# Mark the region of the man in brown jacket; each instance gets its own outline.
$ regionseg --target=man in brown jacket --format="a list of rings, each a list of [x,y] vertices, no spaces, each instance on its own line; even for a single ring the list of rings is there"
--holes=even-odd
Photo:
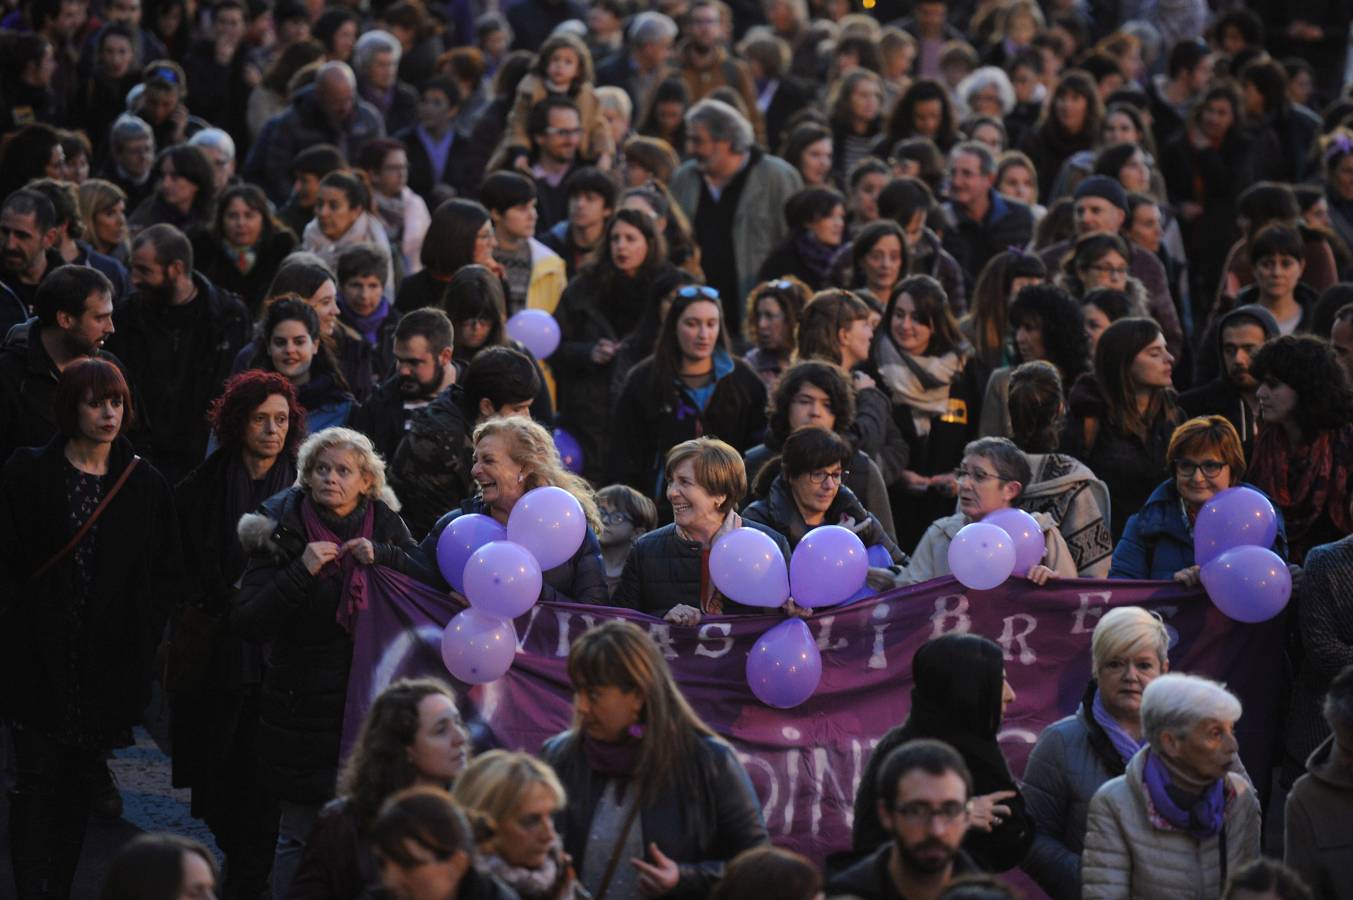
[[[691,6],[687,21],[687,37],[677,49],[676,68],[687,88],[691,106],[718,88],[728,86],[737,92],[743,100],[749,120],[755,129],[757,142],[765,146],[764,124],[757,105],[758,93],[748,65],[745,61],[730,56],[726,48],[731,11],[719,0],[699,0]]]

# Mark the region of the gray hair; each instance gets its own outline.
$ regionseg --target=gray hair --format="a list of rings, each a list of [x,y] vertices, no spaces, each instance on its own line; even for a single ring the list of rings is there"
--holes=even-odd
[[[119,149],[128,142],[140,139],[150,139],[154,145],[154,133],[149,124],[139,117],[125,112],[117,118],[110,129],[110,144],[112,149]]]
[[[993,86],[997,88],[1002,114],[1008,114],[1014,109],[1016,101],[1015,92],[1008,76],[1001,68],[993,66],[984,66],[976,70],[961,80],[957,86],[956,93],[959,102],[965,112],[971,109],[969,97],[979,91]]]
[[[1209,719],[1232,723],[1241,717],[1242,707],[1238,699],[1220,684],[1199,676],[1172,673],[1163,675],[1153,680],[1144,691],[1141,704],[1142,734],[1154,751],[1161,752],[1161,737],[1165,732],[1180,737],[1192,730],[1199,722]]]
[[[979,456],[990,460],[997,476],[1003,480],[1011,482],[1018,482],[1021,486],[1021,491],[1028,486],[1032,478],[1032,470],[1027,458],[1010,439],[1003,437],[984,437],[966,444],[963,452],[964,456]]]
[[[629,25],[628,36],[630,44],[636,47],[646,44],[655,43],[664,39],[675,40],[678,33],[678,27],[671,18],[661,12],[646,11],[637,15]]]
[[[329,75],[337,74],[345,80],[350,88],[356,90],[356,77],[353,70],[347,63],[336,60],[326,62],[319,66],[315,73],[314,82],[318,87]]]
[[[754,131],[747,119],[732,106],[722,101],[707,98],[698,102],[686,112],[685,121],[688,128],[692,128],[697,124],[704,127],[713,141],[729,141],[731,151],[736,154],[748,153],[754,143]]]
[[[187,142],[190,146],[195,146],[217,150],[225,156],[228,161],[233,161],[236,157],[236,146],[232,137],[224,130],[212,127],[204,129],[193,135]]]
[[[313,473],[319,454],[325,450],[338,449],[349,451],[357,457],[359,469],[373,481],[366,495],[383,501],[394,511],[399,512],[400,504],[386,484],[386,469],[385,462],[375,449],[371,439],[360,432],[345,427],[330,427],[307,437],[298,450],[296,486],[309,494],[308,480]]]
[[[372,62],[377,54],[387,52],[392,54],[396,65],[399,61],[402,54],[402,46],[397,38],[389,32],[381,30],[372,30],[361,35],[354,46],[352,59],[355,70],[364,73]]]
[[[996,171],[996,159],[989,146],[980,142],[968,140],[955,145],[950,152],[949,159],[951,165],[961,154],[967,154],[975,156],[979,159],[980,172],[985,175],[994,175]]]

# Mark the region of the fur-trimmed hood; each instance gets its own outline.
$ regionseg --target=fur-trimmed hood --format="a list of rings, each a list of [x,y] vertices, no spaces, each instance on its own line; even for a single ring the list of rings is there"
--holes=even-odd
[[[290,555],[297,534],[301,539],[300,551],[304,548],[304,529],[300,521],[300,500],[304,496],[300,486],[294,486],[263,502],[258,512],[243,514],[237,525],[237,535],[246,552],[251,555],[265,553],[277,556]],[[401,507],[393,490],[387,484],[373,499],[388,508],[391,513],[397,514]]]

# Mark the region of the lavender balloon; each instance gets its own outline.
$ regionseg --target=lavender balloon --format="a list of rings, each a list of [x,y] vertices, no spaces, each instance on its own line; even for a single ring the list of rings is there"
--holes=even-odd
[[[473,607],[487,614],[509,619],[515,618],[530,609],[539,597],[543,581],[541,568],[534,556],[525,548],[510,541],[496,541],[485,545],[473,553],[464,570],[465,593]]]
[[[1204,566],[1228,550],[1243,546],[1272,547],[1277,535],[1277,514],[1271,502],[1260,492],[1252,488],[1241,486],[1220,491],[1201,508],[1194,526],[1195,564]]]
[[[886,547],[880,544],[876,544],[867,547],[867,557],[869,566],[877,568],[890,568],[893,564],[892,558]]]
[[[758,639],[748,657],[746,672],[749,685],[753,693],[766,705],[783,709],[795,707],[812,696],[820,681],[822,672],[821,656],[816,643],[803,619],[791,618],[773,627]]]
[[[1046,549],[1043,533],[1036,519],[1028,512],[1015,508],[1005,508],[988,513],[981,521],[1002,528],[1014,542],[1015,556],[1014,572],[1024,576],[1032,567],[1042,562]]]
[[[555,486],[546,486],[530,490],[518,500],[509,515],[507,526],[507,539],[521,545],[533,554],[543,570],[549,570],[567,561],[577,552],[585,537],[587,522],[581,506],[576,498],[566,490]]]
[[[869,565],[867,552],[860,538],[853,532],[841,526],[829,525],[812,529],[800,540],[791,557],[789,570],[790,592],[798,606],[809,608],[834,605],[847,600],[864,585]]]
[[[506,529],[489,516],[480,514],[468,514],[457,517],[442,531],[437,543],[436,554],[439,568],[444,578],[457,592],[464,593],[464,572],[466,564],[473,553],[485,544],[506,539]]]
[[[992,589],[1006,581],[1014,570],[1016,557],[1013,540],[1002,528],[982,521],[964,526],[953,539],[948,550],[948,560],[951,573],[966,587],[976,590]]]
[[[709,560],[710,575],[719,592],[738,603],[750,606],[773,608],[782,606],[789,597],[789,578],[782,554],[773,540],[766,534],[753,528],[743,527],[731,531],[718,539],[711,549]]]
[[[1278,555],[1266,547],[1244,546],[1229,549],[1201,568],[1200,575],[1203,585],[1214,604],[1223,614],[1236,621],[1248,623],[1262,622],[1272,618],[1282,611],[1288,603],[1292,587],[1290,570]]]
[[[579,475],[582,471],[584,458],[580,444],[573,435],[561,428],[555,428],[552,433],[554,443],[564,465],[571,472]]]
[[[540,309],[523,309],[507,320],[506,329],[508,336],[524,345],[538,360],[547,359],[558,347],[561,337],[559,325],[552,315]]]
[[[470,684],[483,684],[500,678],[510,669],[517,647],[517,636],[513,622],[470,607],[456,615],[444,629],[441,645],[442,659],[448,670],[459,681]]]

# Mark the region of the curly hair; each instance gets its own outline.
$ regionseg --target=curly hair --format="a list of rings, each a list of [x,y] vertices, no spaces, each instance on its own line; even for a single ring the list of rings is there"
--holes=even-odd
[[[366,716],[356,743],[339,780],[339,795],[346,797],[360,834],[367,832],[375,820],[382,804],[397,791],[415,784],[417,773],[407,751],[414,741],[419,727],[419,706],[426,697],[444,695],[455,705],[456,697],[451,688],[441,681],[429,678],[399,680],[386,687],[376,698]]]
[[[795,339],[802,310],[813,294],[807,285],[792,276],[759,283],[749,294],[746,301],[747,314],[744,324],[744,336],[754,346],[757,340],[756,309],[761,299],[770,299],[779,306],[785,321],[785,337],[779,351],[791,355],[795,349]]]
[[[524,492],[546,486],[559,487],[573,496],[581,506],[588,526],[595,533],[601,533],[601,524],[593,490],[588,482],[565,468],[550,432],[533,420],[525,417],[495,417],[481,423],[474,429],[472,443],[477,446],[485,437],[498,436],[505,442],[508,456],[522,469],[525,477]]]
[[[1013,330],[1023,325],[1038,328],[1041,332],[1046,358],[1057,367],[1064,383],[1071,384],[1082,373],[1088,370],[1090,353],[1083,312],[1076,300],[1064,289],[1050,283],[1025,286],[1016,297],[1009,310],[1009,321]]]
[[[366,496],[382,500],[392,511],[399,512],[400,505],[394,494],[387,487],[385,462],[375,449],[371,439],[362,433],[349,428],[335,426],[325,429],[307,437],[298,450],[296,486],[309,494],[309,482],[321,452],[332,449],[344,450],[356,455],[361,472],[371,478],[371,486],[366,492]]]
[[[225,383],[223,393],[211,403],[207,415],[212,431],[221,446],[233,451],[242,446],[249,418],[256,409],[272,395],[281,395],[287,401],[289,412],[289,425],[282,453],[295,460],[299,447],[306,436],[306,414],[300,403],[296,389],[290,380],[277,373],[253,369],[231,376]]]
[[[1318,431],[1337,429],[1353,420],[1353,390],[1329,343],[1323,339],[1308,335],[1289,335],[1272,339],[1260,347],[1253,357],[1251,371],[1254,377],[1262,383],[1282,383],[1292,388],[1299,396],[1292,416],[1309,440]]]
[[[765,440],[767,446],[773,448],[781,446],[792,430],[789,424],[789,409],[794,397],[805,384],[812,385],[825,393],[835,418],[834,431],[845,434],[854,423],[856,410],[854,392],[850,383],[839,367],[820,360],[807,360],[795,364],[785,372],[771,393],[767,411],[767,430]]]

